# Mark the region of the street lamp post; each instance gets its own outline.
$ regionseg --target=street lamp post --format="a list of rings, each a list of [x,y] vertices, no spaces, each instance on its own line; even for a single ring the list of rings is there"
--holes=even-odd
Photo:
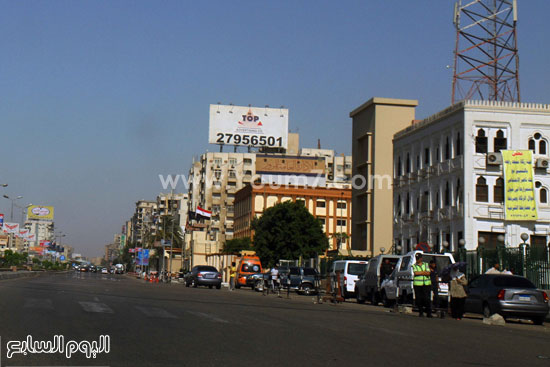
[[[526,257],[527,253],[526,249],[528,245],[526,242],[529,238],[529,235],[526,233],[521,233],[520,237],[523,242],[521,246],[522,246],[522,264],[523,276],[526,277]]]
[[[10,221],[13,222],[13,213],[14,203],[15,201],[20,199],[24,197],[22,196],[18,196],[14,198],[10,198],[9,196],[4,194],[3,197],[9,200],[11,200],[11,208],[10,217]]]
[[[478,249],[479,267],[480,273],[482,273],[484,272],[483,267],[483,246],[486,241],[484,237],[479,237],[478,240]]]
[[[442,244],[441,253],[445,253],[449,247],[449,242],[445,240],[445,241],[442,242]]]
[[[463,259],[463,253],[465,250],[465,241],[464,239],[460,239],[458,242],[459,247],[458,245],[457,251],[458,257],[460,261],[465,261],[465,259]]]

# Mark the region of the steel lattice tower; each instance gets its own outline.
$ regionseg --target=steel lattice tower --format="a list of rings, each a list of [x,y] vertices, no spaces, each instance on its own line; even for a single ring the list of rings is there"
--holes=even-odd
[[[455,5],[454,22],[457,31],[452,92],[452,103],[465,99],[473,99],[520,102],[519,78],[519,63],[517,43],[517,0],[467,0],[467,4],[463,5],[462,0],[458,0]]]

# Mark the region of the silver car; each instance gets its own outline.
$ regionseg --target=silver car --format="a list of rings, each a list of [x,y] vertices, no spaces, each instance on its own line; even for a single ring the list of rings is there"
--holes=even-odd
[[[527,279],[520,276],[492,274],[484,274],[472,280],[469,285],[469,290],[465,305],[466,312],[479,313],[487,317],[497,313],[504,317],[514,317],[531,319],[536,325],[542,325],[549,311],[548,296],[544,291],[539,290]]]

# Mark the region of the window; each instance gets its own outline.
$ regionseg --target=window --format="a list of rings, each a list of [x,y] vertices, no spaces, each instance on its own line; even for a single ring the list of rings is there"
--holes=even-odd
[[[429,209],[429,192],[425,190],[422,196],[420,207],[420,212],[424,213],[428,211]]]
[[[502,178],[498,178],[495,185],[494,186],[493,198],[493,202],[498,203],[503,203],[504,201],[504,181]]]
[[[326,202],[323,200],[317,200],[316,205],[317,208],[325,208],[326,206]]]
[[[462,155],[462,144],[460,132],[458,132],[457,135],[456,140],[455,153],[455,157],[458,156]]]
[[[430,150],[429,148],[425,148],[424,153],[424,164],[427,166],[431,165],[430,164]]]
[[[214,164],[218,166],[220,166],[222,163],[222,159],[220,158],[215,158],[214,160]]]
[[[344,219],[337,219],[337,226],[340,227],[345,227],[346,225],[346,220]]]
[[[233,213],[234,211],[234,205],[227,205],[227,212],[229,213]]]
[[[416,160],[416,169],[419,170],[420,168],[420,155],[417,155]]]
[[[229,178],[236,178],[236,172],[234,170],[230,170],[229,173]]]
[[[495,152],[499,152],[502,150],[506,150],[507,146],[507,140],[504,136],[504,132],[502,130],[498,130],[494,139],[494,150]]]
[[[449,182],[446,182],[444,197],[444,204],[445,206],[449,206],[450,204],[450,191]]]
[[[222,174],[221,170],[217,169],[214,171],[214,175],[217,181],[218,180],[219,180],[221,176],[221,172]]]
[[[545,188],[541,188],[539,192],[539,199],[540,203],[546,204],[548,201],[548,197],[547,190]]]
[[[410,173],[411,171],[411,164],[410,157],[409,153],[407,153],[406,164],[406,173]]]
[[[475,141],[476,146],[475,149],[476,153],[487,153],[488,150],[487,145],[488,145],[487,138],[483,129],[479,129],[476,136]]]
[[[305,200],[303,199],[296,199],[296,203],[298,203],[304,206],[305,206]]]
[[[488,188],[485,177],[480,176],[477,180],[476,185],[476,201],[481,202],[488,202]]]
[[[528,142],[528,146],[529,150],[532,150],[534,154],[538,154],[545,155],[547,154],[547,142],[540,133],[535,133],[532,138],[530,138]]]
[[[410,195],[411,194],[407,193],[406,204],[405,202],[406,210],[406,214],[410,214]]]
[[[229,160],[229,164],[234,166],[235,165],[237,164],[237,159],[233,158],[230,158]]]
[[[401,197],[399,194],[397,198],[396,209],[396,215],[399,216],[401,215]]]
[[[445,144],[445,160],[449,160],[450,158],[450,148],[449,139],[447,136]]]
[[[410,256],[406,256],[408,257],[403,257],[403,259],[400,266],[400,271],[402,271],[408,269],[408,266],[410,262],[411,258]]]
[[[212,210],[213,214],[219,214],[220,210],[220,205],[212,205]]]
[[[340,209],[346,209],[347,207],[346,202],[338,202],[337,204],[337,208]]]
[[[402,174],[402,168],[401,157],[398,157],[397,171],[397,175],[395,176],[401,176]]]
[[[455,201],[456,205],[457,205],[462,202],[462,196],[461,183],[460,179],[457,179],[456,190],[456,194]]]

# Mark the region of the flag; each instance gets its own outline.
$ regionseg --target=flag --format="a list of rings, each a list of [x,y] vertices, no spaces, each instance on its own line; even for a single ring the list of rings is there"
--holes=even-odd
[[[198,215],[206,218],[210,218],[212,214],[212,212],[204,209],[199,206],[197,206],[196,213]]]
[[[4,214],[0,214],[0,227],[2,227],[4,222]]]

